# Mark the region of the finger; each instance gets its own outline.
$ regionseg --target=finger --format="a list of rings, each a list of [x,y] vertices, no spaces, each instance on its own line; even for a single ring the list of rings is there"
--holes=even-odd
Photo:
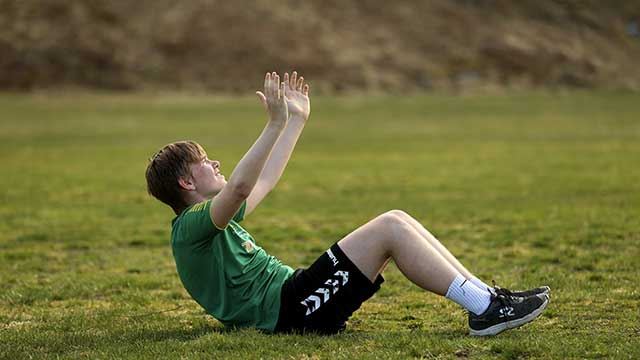
[[[289,73],[286,72],[284,75],[284,79],[283,81],[287,84],[289,84]]]
[[[266,98],[271,98],[272,94],[271,89],[272,78],[271,73],[267,73],[265,78],[265,82],[264,93],[266,96]]]
[[[307,84],[305,84],[302,91],[304,95],[307,95],[308,97],[309,89],[309,85]]]
[[[273,96],[275,99],[279,98],[279,90],[280,80],[279,76],[276,72],[272,72],[272,88]]]
[[[283,81],[281,84],[280,98],[283,100],[286,100],[285,93],[285,87],[288,86],[286,82]]]
[[[291,90],[295,90],[295,88],[297,77],[297,72],[295,71],[293,71],[291,79],[289,86],[290,86]]]
[[[303,86],[304,82],[304,78],[301,76],[298,80],[298,82],[296,88],[298,91],[302,91]]]
[[[257,91],[256,90],[256,95],[257,95],[262,104],[265,109],[268,109],[267,100],[266,102],[266,97],[263,92]]]
[[[271,99],[277,99],[278,97],[279,78],[277,77],[277,73],[272,71],[271,75],[271,79],[270,88]]]

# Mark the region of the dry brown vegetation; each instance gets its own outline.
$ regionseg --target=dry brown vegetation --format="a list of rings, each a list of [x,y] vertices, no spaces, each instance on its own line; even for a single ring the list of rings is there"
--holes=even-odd
[[[397,91],[480,87],[593,87],[640,89],[640,72],[636,64],[640,56],[640,37],[630,35],[627,27],[632,21],[640,22],[640,1],[534,1],[482,0],[384,1],[380,0],[346,1],[331,0],[317,1],[224,1],[196,0],[181,2],[164,0],[112,1],[48,0],[0,0],[0,89],[27,90],[41,88],[72,87],[133,90],[148,89],[226,91],[244,91],[255,86],[260,73],[274,68],[281,71],[296,68],[313,80],[314,90],[327,92],[349,90]]]

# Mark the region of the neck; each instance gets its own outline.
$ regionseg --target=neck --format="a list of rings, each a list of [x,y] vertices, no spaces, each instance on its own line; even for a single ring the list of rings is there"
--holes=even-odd
[[[193,191],[186,193],[184,199],[186,204],[185,208],[209,199],[210,197],[205,196],[194,191]],[[185,210],[183,208],[181,211]]]

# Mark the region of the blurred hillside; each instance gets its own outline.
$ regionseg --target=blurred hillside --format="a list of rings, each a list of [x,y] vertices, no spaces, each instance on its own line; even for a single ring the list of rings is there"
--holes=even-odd
[[[385,1],[381,0],[237,1],[196,0],[181,2],[163,0],[107,1],[55,0],[0,0],[0,90],[25,90],[75,87],[120,90],[158,89],[166,90],[246,91],[259,85],[262,73],[271,69],[282,71],[296,68],[311,80],[315,91],[336,91],[357,89],[383,91],[472,88],[480,86],[537,87],[571,87],[640,89],[640,1],[550,0],[481,0]]]

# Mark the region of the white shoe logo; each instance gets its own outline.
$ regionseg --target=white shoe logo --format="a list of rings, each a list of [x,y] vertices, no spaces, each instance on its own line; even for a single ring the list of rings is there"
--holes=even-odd
[[[500,308],[499,311],[500,313],[499,318],[502,318],[508,316],[514,316],[514,309],[511,307],[503,307],[505,308]]]

